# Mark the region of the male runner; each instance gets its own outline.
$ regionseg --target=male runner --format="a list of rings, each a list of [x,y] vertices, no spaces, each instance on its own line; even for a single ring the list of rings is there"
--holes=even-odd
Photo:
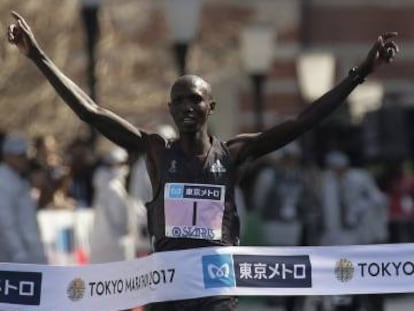
[[[95,103],[73,82],[60,71],[40,47],[26,21],[17,12],[11,12],[17,23],[8,26],[8,41],[15,46],[35,64],[65,102],[81,119],[94,127],[110,140],[129,151],[146,154],[147,164],[154,195],[152,201],[147,204],[148,212],[148,223],[154,251],[162,251],[195,248],[199,247],[237,245],[239,240],[239,223],[237,211],[234,202],[234,187],[236,180],[236,170],[248,160],[252,160],[275,150],[293,140],[320,122],[339,106],[357,85],[363,82],[366,76],[383,64],[391,62],[398,51],[398,46],[391,40],[397,33],[386,33],[378,37],[365,59],[359,67],[354,67],[346,78],[330,91],[317,100],[295,118],[284,122],[259,133],[242,134],[225,142],[209,136],[207,129],[207,118],[213,113],[216,104],[209,84],[198,76],[186,75],[179,78],[173,85],[170,92],[169,110],[179,132],[178,139],[168,141],[157,134],[149,133],[135,127],[120,117]],[[230,311],[235,310],[235,298],[222,296],[180,301],[166,302],[152,305],[151,310],[185,311],[189,310]]]

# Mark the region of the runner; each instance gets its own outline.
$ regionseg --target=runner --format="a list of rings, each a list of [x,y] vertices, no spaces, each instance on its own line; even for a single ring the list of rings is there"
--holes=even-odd
[[[239,245],[239,221],[234,199],[234,188],[237,176],[236,171],[244,163],[273,151],[295,139],[316,125],[342,104],[354,88],[363,82],[365,78],[382,64],[391,62],[398,51],[398,47],[392,39],[397,33],[386,33],[378,37],[362,64],[352,69],[347,77],[334,88],[316,101],[294,119],[282,123],[260,133],[242,134],[224,142],[208,134],[207,120],[214,111],[216,104],[209,83],[196,75],[186,75],[179,78],[172,86],[168,106],[180,136],[174,140],[166,140],[157,134],[149,133],[132,125],[112,112],[96,104],[73,82],[61,72],[40,47],[26,21],[17,12],[11,12],[17,23],[9,25],[8,40],[35,64],[65,102],[81,119],[97,129],[110,140],[129,151],[145,154],[154,195],[153,200],[147,204],[149,230],[151,235],[153,248],[155,252],[211,246]],[[235,310],[235,297],[211,297],[207,298],[161,303],[152,305],[150,310],[210,310]]]

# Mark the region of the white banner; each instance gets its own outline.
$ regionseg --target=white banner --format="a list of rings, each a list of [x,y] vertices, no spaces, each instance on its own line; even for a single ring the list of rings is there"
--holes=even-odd
[[[202,297],[216,295],[254,296],[265,295],[330,295],[376,293],[401,293],[414,292],[414,244],[385,244],[379,245],[328,247],[219,247],[157,253],[131,261],[83,266],[49,266],[14,264],[4,263],[0,264],[0,310],[63,311],[94,311],[126,309],[154,302]]]

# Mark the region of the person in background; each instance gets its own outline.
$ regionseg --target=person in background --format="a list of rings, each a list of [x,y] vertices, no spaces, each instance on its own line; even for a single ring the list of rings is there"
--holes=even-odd
[[[4,139],[6,135],[6,131],[1,128],[0,129],[0,149],[1,151],[1,147],[3,143]],[[0,164],[2,160],[2,155],[0,152]]]
[[[264,167],[259,174],[255,183],[253,194],[254,194],[254,206],[258,211],[261,217],[261,221],[263,244],[266,246],[299,246],[304,245],[304,237],[306,224],[306,220],[311,217],[306,216],[316,210],[317,200],[318,195],[314,190],[313,185],[308,184],[309,178],[307,178],[305,170],[301,164],[301,149],[297,142],[292,142],[268,156],[273,159],[268,166]],[[300,297],[290,296],[285,297],[269,297],[267,300],[268,304],[273,305],[282,300],[286,311],[293,311]]]
[[[314,201],[309,196],[310,187],[306,183],[304,170],[301,165],[301,151],[299,146],[295,141],[285,146],[271,155],[273,159],[272,163],[262,169],[257,178],[254,189],[254,206],[259,210],[262,217],[264,240],[265,245],[282,246],[297,246],[301,244],[304,227],[304,222],[305,214],[311,209],[309,205]]]
[[[44,167],[40,162],[35,159],[30,159],[30,168],[29,179],[31,186],[31,190],[32,196],[36,203],[36,208],[39,210],[44,209],[52,201],[53,195],[53,185],[48,171]]]
[[[2,147],[3,162],[0,165],[0,262],[27,263],[45,264],[47,262],[37,220],[36,211],[36,204],[31,194],[31,187],[28,179],[30,167],[28,157],[28,143],[24,137],[16,134],[8,134],[4,140]]]
[[[128,168],[127,164],[128,156],[127,152],[123,149],[117,147],[103,156],[101,165],[98,166],[93,177],[93,183],[95,190],[92,206],[95,212],[94,224],[91,238],[90,263],[101,263],[106,262],[119,261],[131,258],[134,252],[125,248],[129,247],[133,249],[133,244],[128,243],[128,237],[129,231],[128,220],[130,212],[130,200],[125,185]]]
[[[64,166],[60,166],[62,167],[55,168],[51,176],[53,187],[53,196],[51,201],[46,207],[46,208],[58,210],[73,210],[77,208],[77,203],[75,199],[71,196],[69,192],[71,183],[71,175],[69,170],[70,169]]]
[[[372,175],[366,170],[362,168],[355,168],[351,167],[347,155],[339,151],[332,151],[326,155],[326,169],[324,173],[322,185],[322,204],[324,224],[323,222],[324,231],[321,240],[321,245],[345,245],[378,243],[387,241],[388,230],[387,229],[387,210],[388,200],[385,194],[381,192]]]
[[[69,195],[70,188],[72,183],[71,173],[67,167],[63,164],[63,161],[58,152],[58,146],[55,137],[51,135],[38,135],[33,140],[33,153],[31,159],[32,171],[31,173],[33,184],[37,198],[38,209],[74,209],[77,205],[76,200]]]
[[[389,197],[389,206],[388,210],[389,218],[389,243],[407,243],[414,242],[414,176],[408,165],[402,161],[397,161],[390,163],[385,163],[385,173],[379,178],[380,182],[381,188]]]
[[[349,159],[345,153],[338,151],[332,151],[326,155],[326,169],[324,173],[322,184],[322,198],[323,226],[324,230],[321,236],[321,245],[350,245],[384,243],[388,238],[388,220],[387,215],[388,199],[380,190],[371,174],[366,170],[362,168],[354,168],[350,166]],[[349,303],[349,310],[355,310],[358,304],[366,304],[369,311],[379,311],[384,309],[382,295],[363,295]]]
[[[70,175],[69,196],[75,199],[77,203],[77,208],[87,208],[91,207],[93,196],[94,198],[94,189],[92,180],[96,166],[96,157],[90,145],[90,142],[82,137],[76,137],[68,146],[65,153],[66,157],[65,162],[69,169]]]
[[[53,169],[62,165],[62,160],[58,152],[58,146],[55,137],[52,135],[39,135],[34,138],[34,153],[33,157],[44,167],[49,171],[52,171]]]

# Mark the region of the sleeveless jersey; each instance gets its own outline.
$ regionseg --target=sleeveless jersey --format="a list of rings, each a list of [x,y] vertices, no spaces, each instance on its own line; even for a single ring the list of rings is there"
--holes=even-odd
[[[158,163],[161,167],[160,174],[160,185],[152,201],[147,204],[148,214],[148,225],[153,245],[154,251],[162,251],[221,245],[237,245],[239,241],[239,220],[234,200],[234,186],[236,174],[234,162],[227,148],[224,143],[212,137],[212,144],[206,157],[202,159],[196,157],[190,158],[185,155],[179,143],[175,141],[169,143],[159,156]]]

